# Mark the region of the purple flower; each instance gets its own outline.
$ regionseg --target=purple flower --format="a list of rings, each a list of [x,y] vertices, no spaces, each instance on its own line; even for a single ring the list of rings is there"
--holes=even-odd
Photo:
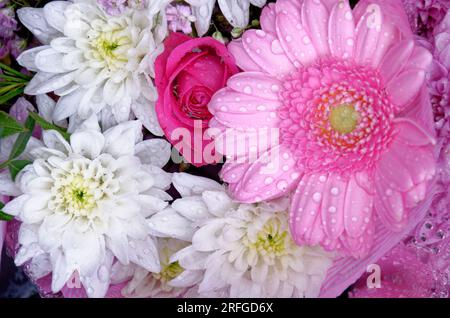
[[[424,37],[430,40],[432,40],[434,28],[441,22],[450,7],[450,0],[403,0],[404,5],[410,21],[412,29],[415,33]]]
[[[449,125],[448,120],[446,121],[450,114],[450,98],[449,94],[450,90],[450,10],[443,19],[440,24],[435,27],[434,34],[434,61],[430,70],[429,83],[432,98],[431,101],[438,130],[441,130],[445,125]]]
[[[127,7],[127,0],[97,0],[97,2],[103,9],[106,13],[112,16],[117,16],[123,13]]]
[[[14,31],[18,30],[17,29],[17,22],[15,19],[15,15],[13,9],[9,7],[5,7],[5,8],[0,9],[0,38],[4,38],[4,39],[13,37]]]
[[[181,4],[177,4],[173,5],[169,5],[166,10],[168,25],[169,29],[174,32],[178,31],[182,31],[183,33],[188,34],[192,32],[191,23],[195,21],[195,17],[192,14],[191,9],[189,6]]]

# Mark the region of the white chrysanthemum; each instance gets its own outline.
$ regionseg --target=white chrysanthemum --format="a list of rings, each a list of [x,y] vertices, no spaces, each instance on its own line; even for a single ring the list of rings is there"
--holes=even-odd
[[[260,7],[264,6],[267,0],[218,0],[218,3],[223,14],[228,21],[235,27],[245,28],[249,23],[249,10],[250,4]],[[196,18],[196,22],[195,23],[197,31],[200,36],[204,35],[208,30],[210,26],[211,17],[216,1],[217,0],[186,0],[186,2],[190,4],[193,12]]]
[[[101,297],[106,293],[110,280],[110,272],[114,257],[124,264],[134,263],[152,272],[159,272],[160,266],[155,240],[144,218],[165,209],[171,197],[164,191],[170,187],[171,175],[160,169],[170,158],[170,145],[161,139],[142,140],[142,124],[138,121],[124,122],[102,133],[94,115],[71,135],[69,144],[57,131],[44,131],[43,136],[44,146],[31,149],[29,154],[34,161],[19,173],[15,183],[22,193],[3,207],[4,212],[14,215],[22,222],[19,232],[19,248],[15,261],[19,266],[32,258],[31,270],[34,275],[41,276],[52,272],[52,289],[55,293],[62,288],[74,272],[78,273],[89,297]]]
[[[173,287],[169,283],[184,271],[182,267],[176,261],[171,263],[170,259],[174,253],[180,250],[188,245],[188,243],[180,240],[172,239],[159,238],[157,243],[161,266],[161,271],[157,273],[149,271],[139,266],[132,264],[125,266],[118,262],[113,265],[112,274],[112,283],[116,284],[120,283],[127,282],[126,286],[122,290],[122,296],[129,298],[155,298],[178,297],[183,296],[190,292],[189,287],[183,288]]]
[[[288,204],[287,199],[258,204],[239,204],[231,200],[220,185],[211,180],[182,173],[173,175],[173,184],[183,197],[175,201],[172,206],[152,216],[147,220],[157,236],[174,236],[180,238],[192,238],[192,244],[171,256],[170,262],[177,262],[185,270],[168,284],[178,287],[188,287],[198,283],[198,293],[204,297],[215,296],[224,297],[315,297],[319,295],[321,284],[332,261],[333,257],[318,247],[297,246],[290,237],[288,222]]]
[[[23,8],[18,10],[18,15],[21,21],[44,45],[23,52],[18,58],[18,62],[29,70],[37,72],[25,89],[26,94],[35,95],[52,92],[59,96],[52,118],[57,121],[70,117],[71,121],[88,118],[93,113],[101,113],[100,118],[104,127],[131,119],[133,115],[141,120],[146,128],[156,135],[163,135],[154,112],[154,104],[157,94],[151,79],[154,75],[154,61],[163,49],[162,41],[166,35],[167,29],[164,12],[165,2],[158,1],[159,7],[152,6],[142,9],[129,8],[120,16],[109,16],[101,9],[95,0],[74,0],[70,1],[53,1],[40,8]]]

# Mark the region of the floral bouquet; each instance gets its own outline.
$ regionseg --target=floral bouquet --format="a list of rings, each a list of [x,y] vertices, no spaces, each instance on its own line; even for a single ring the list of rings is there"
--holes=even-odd
[[[269,298],[337,297],[345,293],[349,297],[450,297],[449,157],[450,4],[449,0],[217,0],[64,0],[60,1],[0,0],[0,243],[17,266],[21,266],[44,297],[172,297]]]

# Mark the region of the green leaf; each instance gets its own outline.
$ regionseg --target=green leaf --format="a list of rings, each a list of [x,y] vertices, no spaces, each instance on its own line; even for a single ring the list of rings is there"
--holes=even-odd
[[[2,138],[18,133],[27,131],[26,128],[25,128],[12,117],[4,111],[0,111],[0,128],[2,128],[2,132],[0,135]]]
[[[0,216],[0,220],[5,221],[11,221],[14,217],[10,215],[5,213],[2,211],[1,210],[4,207],[4,203],[2,202],[0,202]]]
[[[24,74],[2,63],[0,63],[0,69],[1,69],[8,75],[9,75],[21,78],[26,80],[30,80],[31,78],[31,77]]]
[[[14,216],[7,214],[0,210],[0,221],[10,221],[14,219]]]
[[[31,112],[30,111],[29,116],[33,118],[40,127],[44,130],[55,130],[59,132],[66,140],[70,140],[70,135],[65,128],[55,125],[47,121],[36,113],[35,112]]]
[[[27,160],[11,160],[13,161],[9,161],[8,166],[12,180],[15,181],[15,179],[18,173],[26,166],[32,163],[31,161]]]
[[[28,142],[32,134],[35,124],[35,120],[30,116],[28,116],[26,121],[25,123],[25,127],[27,131],[20,133],[16,141],[13,146],[12,150],[9,157],[9,161],[10,161],[16,158],[22,154],[25,149]]]
[[[5,104],[11,99],[22,94],[24,91],[24,87],[21,87],[13,89],[7,93],[3,95],[0,95],[0,105]]]

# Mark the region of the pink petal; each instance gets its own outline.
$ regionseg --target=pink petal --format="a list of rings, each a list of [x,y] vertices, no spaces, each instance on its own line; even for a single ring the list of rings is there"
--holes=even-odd
[[[375,186],[377,193],[374,199],[374,203],[375,209],[379,218],[384,225],[389,229],[396,232],[402,230],[407,223],[408,219],[407,216],[407,212],[405,208],[404,201],[402,193],[391,188],[383,179],[376,176],[375,179]]]
[[[339,237],[344,232],[344,206],[347,183],[339,176],[335,174],[332,174],[328,176],[323,192],[323,199],[321,207],[321,214],[323,223],[327,236],[333,240]]]
[[[425,80],[425,71],[418,69],[409,69],[403,72],[402,72],[390,81],[387,85],[386,89],[388,93],[398,112],[402,111],[407,106],[411,103],[418,94]]]
[[[223,166],[221,171],[220,172],[220,176],[223,181],[229,183],[236,183],[240,181],[243,177],[245,173],[249,168],[251,164],[244,163],[246,164],[230,163],[226,162]]]
[[[380,7],[377,5],[370,5],[365,13],[359,21],[356,28],[356,38],[355,57],[356,61],[363,64],[368,63],[377,66],[373,59],[374,53],[377,49],[378,40],[381,36],[381,32],[380,32],[383,20]]]
[[[225,125],[232,128],[236,128],[243,129],[251,127],[256,128],[275,128],[279,126],[279,119],[276,112],[269,112],[265,111],[257,112],[252,112],[248,111],[246,107],[242,106],[240,113],[234,112],[230,112],[226,109],[221,108],[214,113],[216,120]]]
[[[245,162],[250,163],[258,158],[258,156],[266,151],[273,144],[278,144],[278,136],[277,132],[274,132],[272,137],[269,130],[264,131],[261,129],[227,129],[214,138],[216,151],[226,156],[228,160],[232,160],[238,163],[243,163]]]
[[[303,176],[293,196],[290,210],[291,214],[291,232],[295,241],[298,243],[305,243],[309,244],[311,237],[306,235],[306,233],[312,230],[313,225],[319,226],[320,223],[316,223],[316,219],[322,217],[320,216],[323,191],[325,183],[320,181],[321,176],[313,174]]]
[[[325,236],[324,227],[322,224],[323,223],[321,217],[320,213],[315,220],[313,226],[304,234],[305,240],[305,241],[309,242],[308,244],[313,246],[317,245],[323,240]]]
[[[391,149],[387,150],[381,157],[378,162],[376,174],[382,178],[389,186],[391,188],[396,191],[405,192],[411,189],[414,185],[412,177],[408,168],[404,164],[404,153],[400,153],[396,151],[395,146],[396,145],[392,145]],[[405,149],[401,146],[401,150]]]
[[[339,58],[353,57],[353,45],[349,45],[349,43],[354,43],[355,33],[355,24],[351,8],[349,4],[348,0],[340,1],[335,4],[330,14],[330,18],[328,27],[329,39],[329,44],[332,55]]]
[[[276,15],[275,12],[275,4],[273,3],[269,3],[268,5],[264,7],[261,13],[260,20],[261,28],[266,32],[274,32],[275,28]]]
[[[427,184],[426,182],[422,182],[409,191],[405,194],[405,204],[408,209],[413,208],[417,206],[417,204],[425,199],[425,197],[427,189]]]
[[[290,192],[296,185],[300,176],[295,167],[296,162],[291,154],[282,146],[278,146],[268,151],[257,159],[249,168],[237,186],[233,190],[233,196],[238,200],[245,203],[260,202],[258,201],[273,199]]]
[[[271,100],[263,98],[268,95],[259,97],[237,92],[231,88],[236,88],[236,82],[232,82],[230,86],[223,89],[216,93],[212,98],[208,106],[209,110],[212,114],[216,114],[218,112],[227,112],[239,114],[249,112],[249,113],[274,111],[280,107],[281,102],[277,100]],[[240,74],[249,74],[245,72]]]
[[[352,176],[348,183],[346,191],[344,209],[345,213],[344,217],[344,221],[346,232],[351,238],[358,238],[363,235],[369,225],[372,221],[372,206],[373,196],[358,185],[354,176]]]
[[[245,93],[243,94],[259,97],[265,99],[274,100],[279,101],[278,92],[283,84],[280,81],[263,73],[259,72],[244,72],[235,75],[228,80],[227,86],[233,89],[238,92]]]
[[[354,238],[346,234],[341,237],[340,241],[342,245],[342,249],[348,254],[355,258],[359,258],[366,257],[372,249],[374,239],[375,231],[375,222],[372,220],[368,225],[366,229],[362,235],[358,238]]]
[[[380,73],[383,78],[385,83],[389,82],[403,69],[412,53],[414,48],[414,40],[404,40],[392,46],[383,59],[380,66]]]
[[[325,56],[330,53],[329,49],[328,40],[328,26],[329,14],[327,9],[325,5],[319,0],[304,0],[303,2],[301,14],[302,16],[302,23],[305,28],[311,37],[315,48],[319,56]]]
[[[434,151],[435,140],[419,126],[414,121],[404,118],[394,120],[395,125],[395,129],[397,133],[391,145],[389,152],[395,153],[396,158],[400,158],[399,160],[406,170],[407,170],[414,185],[417,185],[432,179],[436,171],[436,160],[434,156]]]
[[[428,71],[429,68],[432,62],[433,58],[432,54],[426,48],[416,45],[413,52],[408,61],[406,68],[420,69],[423,70]]]
[[[230,54],[234,57],[236,61],[236,65],[238,65],[238,67],[244,71],[263,71],[263,69],[254,62],[245,51],[244,46],[242,42],[242,39],[237,39],[239,40],[234,40],[228,44],[228,50]]]
[[[284,1],[282,2],[277,2],[277,22],[276,20],[277,28],[277,34],[281,45],[288,56],[295,66],[301,66],[299,64],[308,65],[317,59],[317,52],[307,31],[301,23],[300,12],[296,6],[290,1]]]
[[[436,139],[428,133],[420,126],[414,121],[410,119],[406,118],[398,118],[394,119],[395,129],[398,133],[397,138],[398,141],[404,144],[414,146],[423,146],[436,145]]]
[[[282,76],[287,74],[294,70],[295,68],[286,55],[280,44],[278,39],[273,35],[260,30],[248,30],[243,35],[243,42],[246,53],[252,58],[254,62],[262,68],[268,73],[275,76]]]

